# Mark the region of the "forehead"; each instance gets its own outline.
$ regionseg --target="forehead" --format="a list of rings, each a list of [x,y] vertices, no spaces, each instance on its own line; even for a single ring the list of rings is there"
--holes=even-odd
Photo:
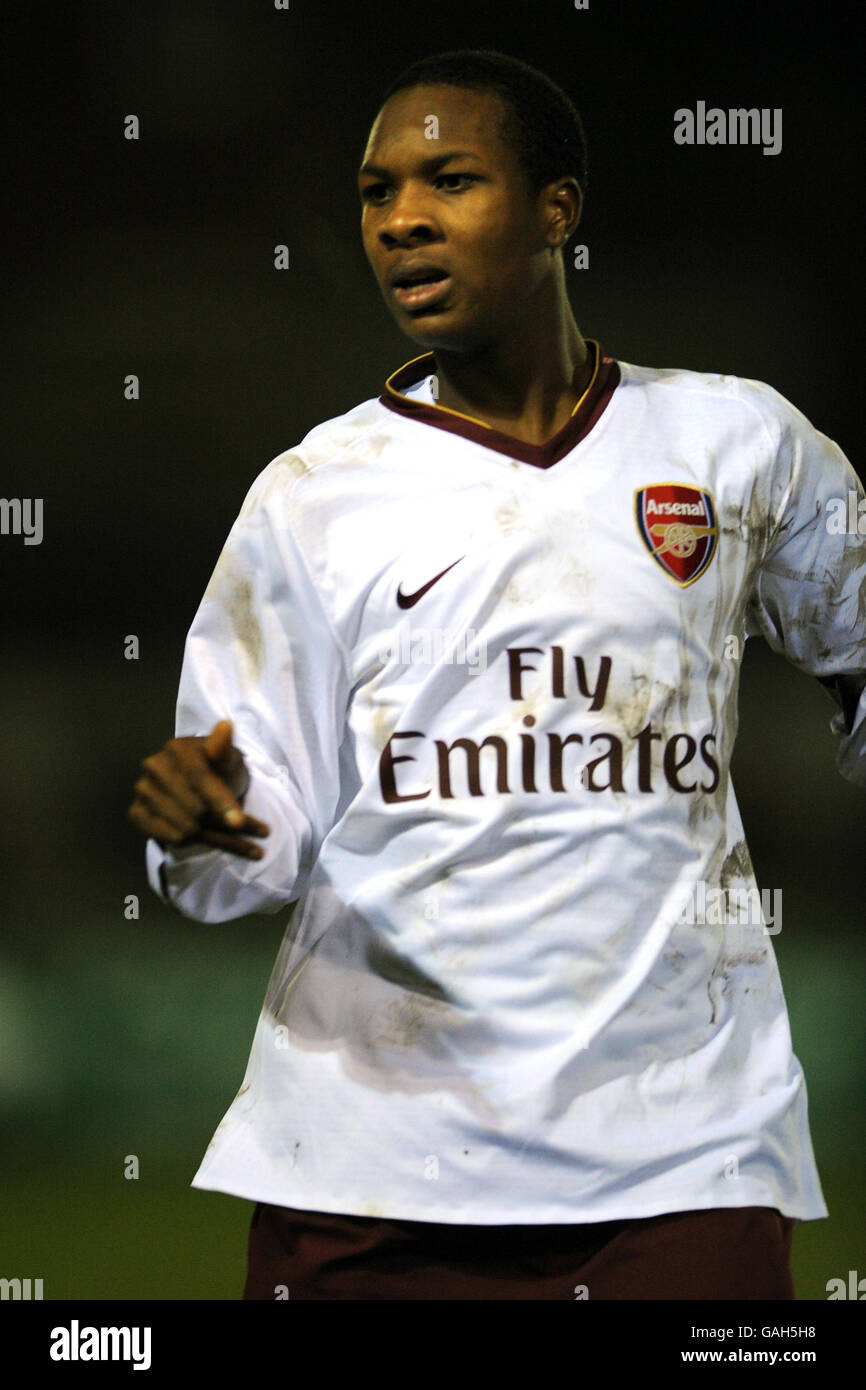
[[[394,163],[419,157],[425,158],[447,148],[478,152],[484,158],[510,164],[513,160],[510,148],[503,143],[498,132],[506,111],[501,97],[493,90],[473,90],[443,85],[424,85],[398,92],[385,103],[372,126],[363,159],[381,164]]]

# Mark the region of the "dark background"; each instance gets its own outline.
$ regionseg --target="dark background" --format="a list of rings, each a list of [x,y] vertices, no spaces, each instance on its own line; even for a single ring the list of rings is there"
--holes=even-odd
[[[645,3],[438,4],[237,3],[87,3],[59,7],[5,4],[4,496],[44,498],[43,544],[1,536],[3,653],[0,707],[5,777],[0,974],[0,1053],[5,1195],[0,1218],[0,1276],[43,1278],[45,1298],[236,1298],[241,1290],[250,1202],[188,1188],[204,1149],[239,1085],[283,920],[260,917],[211,928],[177,917],[148,891],[141,842],[124,818],[140,759],[171,737],[183,639],[245,490],[267,462],[317,424],[380,392],[385,376],[419,350],[393,326],[361,250],[355,172],[384,87],[414,58],[450,47],[495,47],[536,64],[567,89],[583,115],[590,151],[589,199],[575,242],[589,245],[590,269],[568,273],[579,328],[625,362],[733,373],[774,384],[860,468],[861,86],[845,5]],[[783,930],[775,939],[797,1053],[807,1074],[813,1137],[831,1218],[802,1226],[794,1239],[798,1296],[824,1299],[827,1280],[866,1268],[861,1152],[866,1104],[863,794],[836,773],[827,693],[754,642],[745,659],[735,781],[760,887],[783,889]],[[709,106],[783,108],[783,152],[767,157],[757,147],[676,147],[672,113],[701,99]],[[275,244],[290,246],[291,269],[274,270]],[[123,139],[124,116],[139,115],[141,139]],[[124,377],[139,375],[141,400],[124,400]],[[138,636],[140,659],[124,659],[124,638]],[[138,1156],[140,1177],[124,1178],[126,1155]],[[128,894],[141,900],[137,921],[123,913]]]

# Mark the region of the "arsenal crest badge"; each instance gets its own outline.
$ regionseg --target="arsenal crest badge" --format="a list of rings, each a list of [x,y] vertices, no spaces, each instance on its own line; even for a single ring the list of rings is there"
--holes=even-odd
[[[709,492],[687,484],[670,482],[653,484],[635,492],[636,519],[639,531],[650,553],[656,561],[675,582],[684,587],[696,581],[708,568],[717,547],[718,531],[714,502]]]

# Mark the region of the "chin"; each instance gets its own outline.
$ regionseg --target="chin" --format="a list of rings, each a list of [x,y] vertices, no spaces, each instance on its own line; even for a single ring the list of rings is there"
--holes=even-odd
[[[481,338],[477,331],[443,323],[439,324],[435,321],[435,317],[431,315],[428,322],[408,323],[404,322],[400,325],[404,334],[419,346],[428,351],[439,349],[458,353],[471,351],[481,346]]]

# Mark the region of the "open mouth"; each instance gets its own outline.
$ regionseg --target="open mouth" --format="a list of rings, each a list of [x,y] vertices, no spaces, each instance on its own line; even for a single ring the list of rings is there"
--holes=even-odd
[[[394,294],[403,307],[410,309],[429,306],[439,302],[446,295],[451,284],[451,277],[442,271],[431,269],[403,279],[393,286]]]

